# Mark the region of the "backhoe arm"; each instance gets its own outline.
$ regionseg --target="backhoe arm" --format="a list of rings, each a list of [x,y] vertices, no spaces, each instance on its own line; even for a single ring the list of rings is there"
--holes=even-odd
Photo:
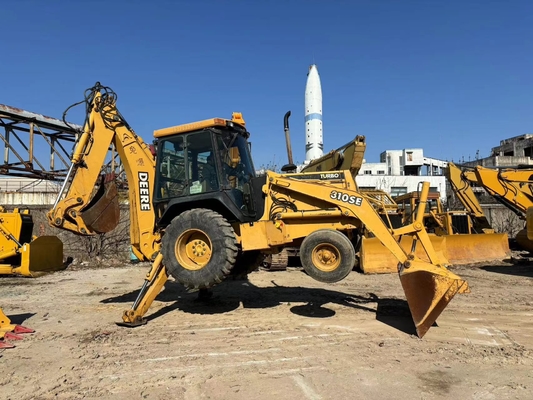
[[[446,175],[454,193],[472,218],[474,227],[478,231],[483,231],[488,232],[493,230],[485,215],[481,206],[471,187],[471,183],[478,183],[474,170],[462,169],[450,161],[446,170]]]
[[[362,165],[366,148],[365,136],[357,135],[355,139],[335,150],[330,151],[329,153],[311,162],[303,168],[301,172],[313,172],[349,170],[354,180]]]
[[[446,175],[449,182],[452,187],[453,191],[465,208],[467,210],[475,217],[484,217],[484,214],[480,204],[475,195],[469,182],[473,182],[477,183],[477,180],[473,171],[469,174],[454,164],[455,163],[450,162],[446,171]]]
[[[53,226],[83,235],[92,235],[109,232],[115,228],[118,223],[119,207],[118,193],[114,182],[102,180],[102,174],[111,145],[117,151],[127,177],[130,218],[130,235],[132,248],[136,256],[142,260],[153,260],[159,248],[160,236],[155,231],[155,215],[151,200],[154,186],[155,170],[155,159],[148,146],[131,128],[116,107],[116,94],[98,83],[87,91],[86,102],[87,115],[83,130],[73,152],[72,163],[64,183],[53,207],[48,214],[49,222]]]
[[[506,169],[500,170],[485,168],[478,165],[475,170],[475,174],[478,182],[486,189],[488,193],[522,218],[525,218],[528,208],[533,206],[533,193],[532,189],[533,179],[533,169]]]

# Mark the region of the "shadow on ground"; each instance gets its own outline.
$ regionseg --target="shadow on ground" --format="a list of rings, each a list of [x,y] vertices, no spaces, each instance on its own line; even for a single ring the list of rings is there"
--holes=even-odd
[[[5,311],[7,310],[4,310],[4,312],[10,320],[11,324],[18,325],[23,325],[25,321],[37,314],[35,313],[30,313],[14,314],[10,314]]]
[[[496,265],[482,266],[481,269],[489,272],[502,274],[519,276],[526,277],[533,277],[533,263],[530,261],[518,260],[520,261],[515,261],[515,265],[502,265],[494,266]]]
[[[289,308],[293,314],[309,318],[330,318],[336,314],[335,310],[328,308],[326,304],[335,304],[376,314],[376,319],[407,334],[415,334],[416,330],[406,301],[401,299],[381,298],[371,292],[364,296],[347,294],[337,291],[319,288],[293,287],[278,286],[272,281],[273,286],[265,287],[257,287],[247,280],[225,281],[212,289],[213,296],[207,300],[198,300],[198,292],[189,292],[182,285],[172,281],[167,281],[165,288],[155,299],[159,301],[172,303],[145,317],[149,321],[155,319],[169,312],[176,310],[192,314],[222,314],[235,310],[240,307],[251,309],[263,309],[279,306],[282,302],[287,304],[298,303]],[[139,289],[126,294],[103,299],[100,303],[133,303],[138,295]]]

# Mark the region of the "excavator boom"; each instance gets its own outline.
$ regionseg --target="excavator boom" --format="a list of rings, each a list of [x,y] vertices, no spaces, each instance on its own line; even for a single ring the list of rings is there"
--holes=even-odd
[[[301,170],[301,172],[313,172],[349,170],[351,174],[354,178],[358,174],[363,162],[366,145],[365,136],[357,135],[354,139],[337,149],[332,151],[317,159],[312,161]]]

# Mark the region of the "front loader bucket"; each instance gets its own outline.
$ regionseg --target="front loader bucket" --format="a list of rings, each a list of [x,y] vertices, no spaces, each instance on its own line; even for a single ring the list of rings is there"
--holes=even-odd
[[[466,264],[506,259],[510,254],[508,234],[486,233],[480,234],[457,234],[445,236],[446,240],[446,246],[445,253],[451,264]]]
[[[397,273],[398,260],[376,237],[370,238],[363,237],[360,253],[360,268],[364,274]],[[446,242],[444,238],[436,235],[429,235],[432,244],[440,260],[447,261],[446,253],[444,250],[446,246]],[[413,240],[411,235],[405,235],[401,237],[400,244],[403,249],[410,254]],[[421,245],[417,245],[415,255],[423,261],[429,261],[426,253]]]
[[[98,233],[106,233],[115,229],[119,222],[120,212],[118,197],[118,191],[115,182],[111,181],[112,182],[102,183],[94,197],[84,210],[82,211],[81,216],[85,224],[94,231]]]
[[[443,267],[438,267],[423,261],[408,261],[409,268],[401,265],[399,269],[399,276],[416,329],[418,335],[421,339],[433,324],[455,295],[459,293],[470,293],[468,283],[458,276]]]
[[[29,244],[24,244],[21,249],[21,265],[12,269],[13,273],[25,276],[36,277],[50,272],[64,270],[68,265],[68,263],[63,263],[63,243],[57,236],[40,236],[34,240]]]

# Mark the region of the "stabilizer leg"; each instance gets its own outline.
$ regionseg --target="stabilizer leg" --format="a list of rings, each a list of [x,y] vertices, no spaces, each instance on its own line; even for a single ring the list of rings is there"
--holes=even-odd
[[[158,254],[152,266],[150,271],[147,275],[144,283],[131,309],[124,311],[122,318],[123,322],[117,322],[117,325],[128,327],[138,327],[147,323],[146,319],[143,317],[146,313],[154,300],[168,279],[168,275],[166,269],[162,263],[163,258],[162,254]]]

